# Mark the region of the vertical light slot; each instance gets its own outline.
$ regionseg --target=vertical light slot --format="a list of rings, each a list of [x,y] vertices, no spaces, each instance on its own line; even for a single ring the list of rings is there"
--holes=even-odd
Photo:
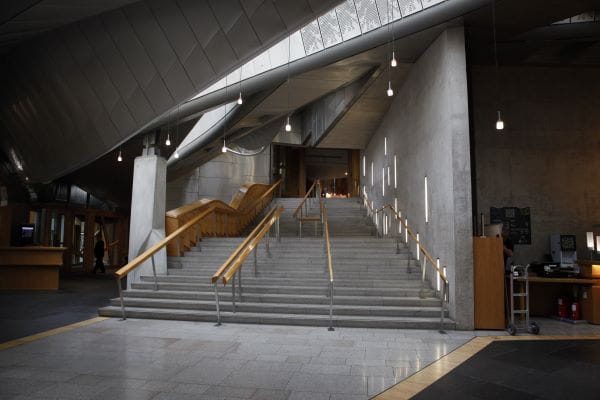
[[[388,165],[387,170],[387,177],[388,185],[389,187],[391,183],[390,178],[390,168]]]
[[[394,157],[394,188],[397,189],[397,158],[395,154]]]
[[[398,212],[398,201],[397,196],[394,200],[394,209],[397,214]]]
[[[425,222],[428,223],[429,221],[429,204],[428,185],[428,178],[429,177],[425,176],[424,181],[424,197],[425,217]]]
[[[387,155],[387,137],[384,137],[384,155]]]
[[[402,225],[401,221],[402,217],[400,210],[398,213],[398,233],[401,234],[402,232]]]
[[[587,244],[587,248],[591,250],[595,249],[594,248],[594,233],[592,232],[587,232],[586,234]]]
[[[596,236],[596,252],[600,253],[600,236]]]
[[[408,220],[409,219],[405,218],[405,243],[408,243]]]
[[[373,162],[371,162],[371,187],[373,187],[374,177],[374,169]]]
[[[385,196],[385,168],[382,168],[382,196]]]
[[[416,238],[416,258],[418,262],[420,259],[420,247],[419,242],[420,244],[419,238],[419,234],[417,231]]]
[[[367,157],[363,156],[363,177],[366,177],[366,158]]]
[[[439,258],[436,259],[437,273],[437,291],[440,291],[441,285],[441,276],[439,272],[440,270],[440,262]]]

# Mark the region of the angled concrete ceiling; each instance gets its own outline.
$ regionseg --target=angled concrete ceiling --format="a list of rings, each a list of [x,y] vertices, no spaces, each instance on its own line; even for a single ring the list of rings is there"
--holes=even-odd
[[[39,34],[86,18],[95,15],[139,1],[138,0],[20,0],[18,1],[3,1],[0,10],[0,53],[6,52],[16,45]]]
[[[152,121],[202,90],[213,82],[288,34],[338,4],[340,0],[145,0],[132,3],[82,20],[76,19],[93,9],[74,12],[76,22],[64,25],[68,20],[57,22],[58,28],[33,37],[4,54],[0,61],[0,73],[3,78],[0,84],[0,128],[2,132],[2,145],[6,152],[15,151],[31,181],[50,181],[86,165],[132,137]],[[52,19],[52,13],[43,11],[45,6],[61,4],[74,5],[74,1],[54,2],[44,1],[20,12],[23,17],[38,10],[42,19]],[[98,11],[123,4],[116,1],[96,1]],[[24,30],[20,37],[27,36]]]

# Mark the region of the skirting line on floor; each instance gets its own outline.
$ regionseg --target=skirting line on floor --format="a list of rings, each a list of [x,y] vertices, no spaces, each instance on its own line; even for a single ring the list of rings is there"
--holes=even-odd
[[[67,325],[21,338],[5,342],[0,344],[0,351],[28,343],[51,336],[63,333],[82,327],[94,324],[105,320],[110,318],[104,317],[97,317]]]
[[[409,399],[428,387],[463,363],[493,342],[496,341],[519,341],[548,340],[600,340],[600,335],[580,335],[568,336],[560,335],[535,336],[489,336],[475,337],[470,341],[440,359],[383,392],[373,398],[373,400],[402,400]]]

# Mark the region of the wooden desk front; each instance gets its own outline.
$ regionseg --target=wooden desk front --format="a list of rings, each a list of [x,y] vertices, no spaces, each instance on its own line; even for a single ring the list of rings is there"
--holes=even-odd
[[[63,263],[63,252],[67,249],[63,247],[32,247],[0,247],[0,290],[56,290],[59,286],[59,270]]]

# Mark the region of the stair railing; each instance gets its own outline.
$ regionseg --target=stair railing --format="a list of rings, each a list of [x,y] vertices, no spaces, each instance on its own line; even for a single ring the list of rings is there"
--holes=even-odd
[[[446,272],[446,266],[441,267],[439,257],[434,260],[430,252],[422,244],[418,231],[416,235],[408,225],[408,219],[402,220],[401,214],[391,204],[386,204],[378,209],[374,209],[372,204],[370,204],[367,198],[363,195],[360,200],[365,207],[368,216],[372,216],[377,227],[379,226],[379,217],[381,214],[382,232],[381,237],[383,238],[388,228],[383,218],[386,209],[390,209],[390,222],[392,215],[398,222],[398,231],[395,233],[397,254],[399,251],[399,245],[402,229],[404,229],[404,242],[409,246],[409,238],[413,240],[416,245],[417,262],[421,259],[420,255],[423,255],[421,262],[422,282],[424,285],[426,278],[426,274],[428,262],[439,280],[440,300],[440,333],[444,333],[444,321],[445,315],[449,301],[449,283]],[[379,237],[379,231],[377,228],[377,234]]]
[[[163,239],[136,257],[127,264],[116,271],[114,274],[117,283],[122,315],[122,319],[126,320],[126,313],[123,296],[122,281],[128,274],[139,267],[149,259],[151,260],[154,283],[154,291],[158,290],[158,282],[154,255],[171,244],[176,242],[177,248],[177,255],[181,255],[182,243],[198,242],[201,238],[203,226],[209,218],[213,221],[210,222],[215,233],[220,232],[228,232],[229,226],[236,221],[231,221],[227,218],[216,218],[217,211],[223,212],[223,206],[214,202],[203,211],[193,216],[182,225]],[[271,198],[274,191],[280,184],[282,180],[278,180],[246,209],[257,213],[257,207],[264,207]]]
[[[322,218],[317,219],[313,217],[309,217],[308,214],[309,210],[312,206],[313,199],[320,198],[321,186],[320,182],[317,178],[313,183],[306,193],[297,207],[293,213],[293,217],[298,221],[299,227],[299,237],[302,237],[302,225],[303,221],[315,221],[315,236],[317,236],[317,222]]]
[[[154,255],[159,251],[163,249],[170,243],[179,239],[190,231],[197,231],[199,224],[206,218],[213,213],[216,206],[212,206],[203,212],[197,215],[163,239],[139,255],[127,264],[119,269],[114,273],[117,283],[122,315],[122,319],[125,320],[126,316],[121,280],[127,276],[131,272],[141,266],[146,260],[151,259],[154,282],[154,290],[158,290],[158,286],[155,262]]]
[[[332,262],[330,238],[328,221],[327,212],[324,199],[321,197],[320,202],[321,217],[323,225],[323,235],[325,239],[324,243],[326,258],[326,267],[328,272],[329,280],[329,324],[328,331],[334,331],[333,324],[333,308],[334,286],[333,266]]]
[[[206,209],[212,209],[213,213],[204,219],[202,223],[198,224],[195,230],[189,230],[174,242],[167,246],[167,253],[171,256],[179,256],[194,243],[200,241],[203,235],[208,236],[232,236],[239,235],[251,221],[255,219],[271,200],[276,190],[281,184],[281,179],[271,185],[255,184],[249,185],[245,190],[251,190],[256,187],[269,187],[259,197],[252,199],[252,196],[242,198],[242,203],[231,205],[218,200],[213,200],[206,202],[201,201],[167,212],[166,221],[166,231],[177,229],[180,225],[192,219]]]
[[[270,252],[269,246],[270,232],[271,228],[275,223],[277,241],[280,242],[280,236],[279,223],[280,217],[284,210],[282,206],[276,207],[271,209],[252,231],[248,236],[236,249],[215,273],[211,278],[211,282],[214,286],[217,326],[221,325],[221,321],[218,284],[220,279],[225,287],[231,281],[232,293],[232,307],[234,314],[236,307],[236,290],[235,277],[238,276],[238,288],[237,293],[239,298],[239,302],[243,302],[242,295],[242,267],[249,254],[254,252],[254,276],[256,276],[257,262],[257,253],[260,242],[266,235],[265,247],[268,255]]]

